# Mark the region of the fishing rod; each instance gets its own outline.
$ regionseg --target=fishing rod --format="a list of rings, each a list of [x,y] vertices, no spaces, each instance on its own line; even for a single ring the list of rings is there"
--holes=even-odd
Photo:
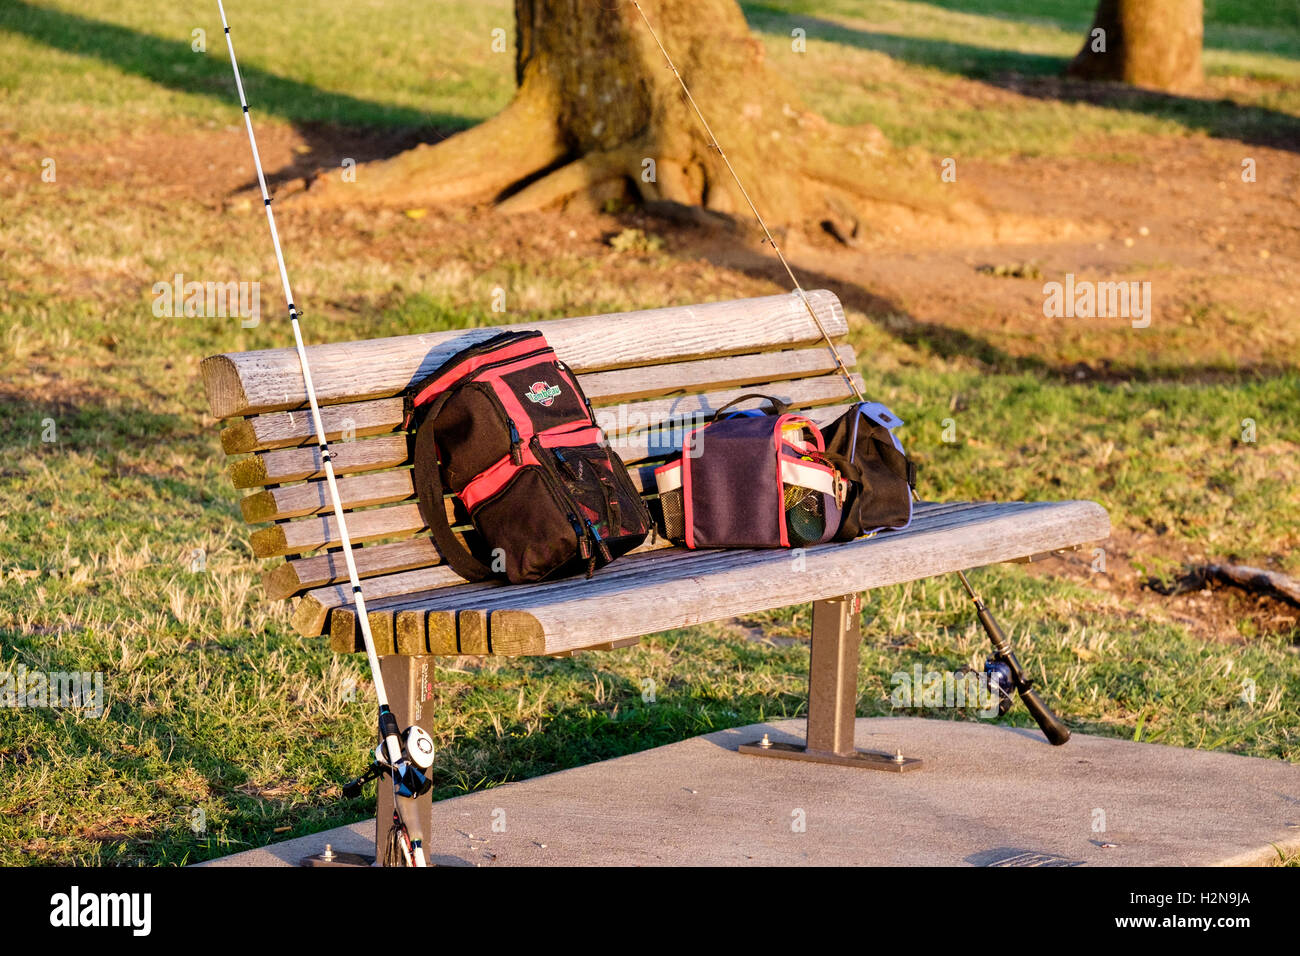
[[[399,847],[408,865],[425,866],[426,862],[416,816],[404,823],[396,807],[414,807],[414,800],[431,789],[432,782],[428,772],[435,756],[432,739],[422,728],[414,725],[402,732],[390,707],[370,626],[343,507],[300,326],[300,313],[295,305],[250,114],[222,0],[217,2],[276,258],[321,459],[337,525],[362,638],[374,682],[378,704],[378,744],[373,765],[361,781],[385,774],[391,777],[394,790],[394,832],[390,834],[390,845]],[[359,792],[359,784],[355,781],[345,787],[345,793]]]
[[[962,571],[956,573],[972,601],[978,618],[994,647],[994,655],[986,665],[986,673],[997,687],[1000,698],[999,714],[1004,714],[1010,705],[1010,689],[1017,692],[1052,745],[1064,744],[1069,738],[1069,731],[1033,689],[1031,679],[1026,677],[1003,632]],[[849,371],[794,272],[717,138],[690,90],[638,1],[631,0],[682,89],[684,95],[708,137],[712,148],[717,151],[768,242],[772,247],[794,286],[796,292],[832,354],[838,370],[860,403],[865,401],[864,395]],[[920,501],[914,487],[911,492],[914,499]]]

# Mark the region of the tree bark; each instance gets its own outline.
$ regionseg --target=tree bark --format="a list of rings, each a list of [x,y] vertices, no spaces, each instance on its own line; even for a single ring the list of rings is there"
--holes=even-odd
[[[471,130],[358,169],[355,184],[320,177],[306,195],[317,202],[435,203],[448,200],[489,201],[505,212],[531,210],[579,199],[597,205],[612,199],[670,202],[745,218],[750,215],[746,201],[687,104],[675,76],[630,0],[517,0],[516,96],[501,114]],[[829,218],[845,235],[856,231],[858,218],[874,203],[933,211],[941,206],[925,177],[904,169],[875,127],[839,128],[807,110],[782,77],[768,65],[735,0],[642,0],[641,4],[758,208],[774,225]]]
[[[1089,35],[1068,69],[1069,75],[1088,80],[1108,80],[1168,92],[1181,92],[1199,87],[1204,79],[1201,58],[1203,31],[1203,0],[1100,0]]]

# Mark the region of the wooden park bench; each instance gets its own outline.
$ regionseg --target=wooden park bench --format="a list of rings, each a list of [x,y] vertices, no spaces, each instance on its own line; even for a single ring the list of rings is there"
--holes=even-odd
[[[579,577],[528,585],[465,582],[441,562],[414,500],[410,435],[403,430],[403,391],[455,352],[502,329],[477,328],[308,347],[309,358],[353,542],[374,637],[397,720],[429,727],[430,655],[559,655],[631,645],[644,635],[806,602],[814,603],[806,756],[850,764],[864,760],[852,746],[857,690],[859,594],[875,588],[1083,545],[1109,536],[1108,514],[1094,502],[921,503],[908,530],[811,548],[796,556],[785,550],[688,550],[653,541],[587,579]],[[645,497],[655,496],[653,465],[680,445],[683,431],[741,393],[757,390],[783,399],[823,424],[841,414],[853,397],[828,346],[796,295],[777,296],[519,324],[513,328],[538,328],[580,378],[600,421]],[[264,576],[266,594],[273,599],[298,598],[292,621],[305,638],[328,633],[335,652],[360,651],[359,631],[295,350],[287,348],[211,356],[201,369],[212,414],[226,423],[220,434],[234,487],[255,490],[240,501],[255,556],[278,561]],[[856,365],[841,304],[829,291],[813,291],[809,298],[849,369]],[[391,818],[391,791],[380,786],[379,821]],[[427,834],[431,801],[423,799]],[[773,756],[802,756],[785,747]]]

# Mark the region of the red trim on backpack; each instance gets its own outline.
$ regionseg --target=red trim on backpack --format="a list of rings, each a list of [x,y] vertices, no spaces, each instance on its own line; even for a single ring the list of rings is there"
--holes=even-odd
[[[506,410],[508,415],[515,423],[521,437],[526,439],[537,433],[533,431],[531,417],[514,391],[506,382],[504,376],[536,365],[556,368],[556,361],[553,351],[548,355],[539,355],[523,361],[492,369],[490,373],[483,375],[479,380],[490,385]],[[584,417],[560,426],[554,426],[546,431],[553,431],[555,427],[571,427],[573,423],[589,421]]]
[[[484,501],[497,493],[526,465],[538,465],[537,459],[526,446],[521,446],[522,464],[516,466],[509,456],[503,458],[469,482],[458,496],[467,510],[472,510]]]
[[[543,348],[549,348],[544,337],[531,337],[497,350],[472,358],[445,373],[415,396],[412,403],[417,406],[427,403],[440,393],[485,365],[490,364]]]
[[[520,447],[521,463],[516,466],[509,456],[504,457],[469,482],[458,496],[467,510],[471,510],[498,492],[525,466],[542,467],[529,445],[523,443]],[[550,431],[537,436],[543,447],[550,449],[558,447],[579,447],[598,443],[601,437],[600,428],[593,426],[562,432]],[[612,465],[607,464],[608,469],[612,474]]]
[[[783,445],[795,447],[783,439],[783,430],[786,422],[792,421],[802,423],[803,427],[811,434],[817,451],[824,451],[824,438],[815,424],[805,416],[794,414],[779,415],[774,424],[774,446],[777,452],[776,470],[777,496],[779,520],[779,539],[781,547],[790,547],[784,501],[784,483],[780,463]]]
[[[595,444],[600,444],[603,434],[599,427],[587,425],[573,430],[571,422],[542,431],[537,436],[543,446],[548,448]]]

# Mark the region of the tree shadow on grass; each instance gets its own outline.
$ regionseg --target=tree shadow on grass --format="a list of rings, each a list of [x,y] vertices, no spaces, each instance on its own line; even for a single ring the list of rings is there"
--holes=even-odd
[[[295,161],[291,176],[303,176],[326,166],[335,166],[344,155],[360,162],[388,157],[422,142],[437,140],[470,126],[475,120],[447,113],[433,113],[402,106],[371,101],[317,87],[245,63],[239,66],[252,114],[269,113],[290,121],[312,150]],[[238,103],[232,72],[226,58],[196,54],[187,42],[159,38],[113,23],[15,0],[9,0],[0,7],[0,29],[34,40],[56,50],[96,59],[176,92],[208,96],[232,107],[232,123]]]
[[[815,17],[794,15],[762,4],[745,4],[745,10],[756,30],[785,37],[796,27],[806,30],[808,38],[879,52],[902,61],[968,77],[1026,97],[1068,103],[1081,103],[1177,123],[1189,132],[1203,132],[1214,137],[1300,153],[1300,117],[1268,108],[1241,104],[1225,99],[1209,99],[1144,90],[1120,84],[1072,80],[1062,76],[1071,58],[855,28]]]
[[[898,302],[869,288],[796,262],[791,264],[804,289],[825,288],[835,293],[846,309],[861,313],[887,335],[927,356],[948,360],[973,360],[982,368],[998,374],[1032,374],[1064,384],[1143,382],[1177,382],[1203,384],[1243,382],[1296,375],[1296,367],[1282,363],[1268,362],[1228,366],[1213,362],[1167,364],[1101,359],[1094,362],[1050,362],[1034,355],[1015,355],[997,346],[981,335],[956,326],[917,318]],[[702,258],[718,269],[729,270],[788,289],[790,280],[780,262],[765,248],[756,251],[739,240],[723,243],[718,237],[730,234],[716,225],[681,226],[687,244],[680,254],[693,260]],[[731,235],[743,232],[743,226],[735,225]]]

